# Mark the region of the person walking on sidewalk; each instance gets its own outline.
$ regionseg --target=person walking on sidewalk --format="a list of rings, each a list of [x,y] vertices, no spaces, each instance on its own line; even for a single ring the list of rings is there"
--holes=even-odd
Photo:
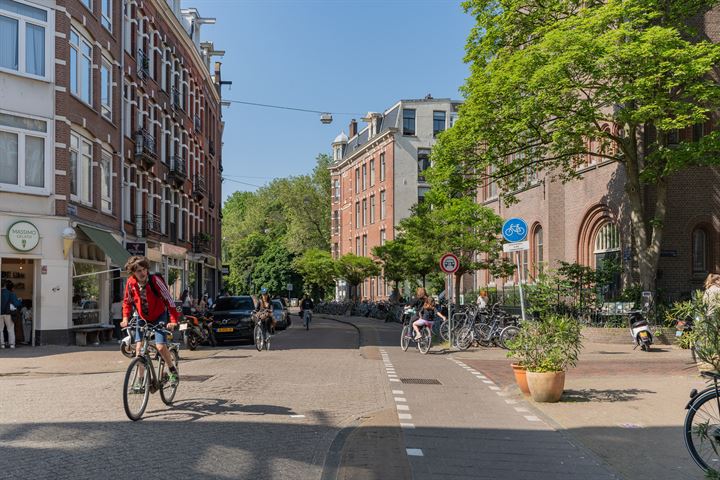
[[[712,315],[715,314],[720,306],[720,275],[711,272],[707,277],[705,283],[705,291],[703,295],[703,300],[707,308],[708,315]]]
[[[149,261],[144,256],[133,256],[126,262],[125,269],[131,276],[127,279],[122,310],[122,318],[121,327],[126,328],[134,306],[141,319],[151,324],[166,325],[168,330],[174,329],[178,322],[179,313],[165,282],[159,274],[149,274]],[[157,331],[155,335],[156,348],[170,369],[169,380],[171,385],[176,385],[179,381],[177,369],[173,362],[173,358],[166,345],[167,341],[164,333]],[[139,325],[135,332],[136,348],[136,356],[140,356],[142,345]]]
[[[3,326],[7,329],[9,348],[15,349],[15,325],[12,317],[12,313],[18,310],[22,307],[22,302],[13,291],[14,285],[12,281],[7,280],[4,287],[0,292],[0,348],[5,348],[5,341],[3,333]]]

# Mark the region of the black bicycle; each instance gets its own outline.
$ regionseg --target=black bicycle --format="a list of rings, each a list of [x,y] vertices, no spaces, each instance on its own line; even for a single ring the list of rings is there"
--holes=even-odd
[[[699,392],[694,388],[690,394],[691,399],[685,407],[688,411],[685,420],[684,429],[686,446],[694,461],[708,474],[707,478],[720,478],[720,395],[718,383],[720,379],[720,374],[716,372],[705,371],[700,374],[714,384]]]
[[[254,334],[254,343],[258,351],[262,351],[264,347],[268,352],[270,349],[270,333],[266,325],[267,321],[256,314],[252,314],[255,321]]]
[[[132,359],[129,365],[125,376],[123,390],[123,402],[126,415],[133,421],[140,420],[147,406],[150,393],[160,392],[161,400],[167,405],[171,405],[177,391],[178,383],[171,383],[169,379],[169,370],[155,346],[151,344],[149,340],[154,339],[156,331],[164,332],[171,339],[173,334],[162,325],[146,324],[141,326],[142,344],[140,355]],[[179,373],[179,357],[177,349],[170,349],[175,365]],[[157,371],[155,367],[153,360],[158,360]]]
[[[403,320],[403,325],[400,342],[403,351],[407,351],[411,342],[415,342],[419,351],[423,354],[427,354],[431,347],[432,343],[432,332],[430,327],[424,324],[420,329],[420,336],[417,340],[413,337],[414,332],[411,321],[413,317],[412,315],[406,315]]]

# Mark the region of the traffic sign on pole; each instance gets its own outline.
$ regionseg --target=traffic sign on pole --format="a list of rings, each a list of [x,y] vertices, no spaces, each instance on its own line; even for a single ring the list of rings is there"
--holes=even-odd
[[[529,250],[529,241],[522,241],[524,242],[509,243],[503,244],[503,252],[508,253],[520,251]]]
[[[450,274],[455,273],[459,268],[459,259],[454,254],[450,253],[446,253],[441,257],[440,262],[440,267],[443,272]]]
[[[526,222],[520,218],[510,218],[503,223],[502,230],[503,238],[509,242],[514,243],[523,241],[527,236],[528,227]]]

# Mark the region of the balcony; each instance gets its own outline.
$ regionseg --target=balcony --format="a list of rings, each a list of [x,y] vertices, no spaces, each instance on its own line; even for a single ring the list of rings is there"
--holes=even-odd
[[[150,73],[149,68],[149,57],[147,57],[143,51],[139,49],[136,59],[137,67],[137,72],[139,79],[144,80],[149,77]]]
[[[142,166],[149,170],[156,162],[157,157],[156,153],[155,140],[153,136],[149,134],[146,130],[140,129],[135,134],[135,158],[140,164]]]
[[[184,183],[187,178],[187,170],[185,161],[182,157],[175,155],[171,159],[168,176],[168,180],[173,183],[176,187],[180,187]]]
[[[210,242],[211,238],[209,234],[203,233],[193,236],[192,243],[194,253],[210,253]]]
[[[200,116],[198,115],[194,115],[194,129],[196,133],[200,133],[201,131],[201,123]]]
[[[155,237],[161,235],[161,231],[160,216],[150,213],[142,215],[136,215],[136,235],[139,237],[146,238],[151,236]]]
[[[192,195],[196,200],[200,200],[204,197],[206,193],[206,189],[205,178],[199,175],[195,175],[193,183],[193,188]]]

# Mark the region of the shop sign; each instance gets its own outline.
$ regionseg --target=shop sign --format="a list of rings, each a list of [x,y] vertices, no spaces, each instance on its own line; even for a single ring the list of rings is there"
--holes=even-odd
[[[126,249],[130,255],[137,256],[146,256],[146,242],[126,242]]]
[[[35,225],[27,221],[18,221],[11,225],[7,233],[7,241],[11,247],[18,251],[25,252],[31,251],[38,245],[40,238],[39,231]]]

